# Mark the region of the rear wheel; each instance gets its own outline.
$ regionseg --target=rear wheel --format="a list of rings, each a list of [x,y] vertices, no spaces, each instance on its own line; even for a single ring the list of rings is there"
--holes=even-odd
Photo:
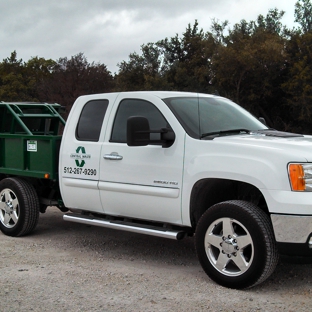
[[[34,230],[38,222],[39,216],[39,199],[33,186],[24,180],[17,178],[6,178],[0,182],[0,230],[5,234],[9,236],[20,236],[25,235]]]
[[[198,258],[203,268],[209,277],[219,284],[227,287],[241,289],[253,286],[262,282],[270,276],[274,270],[278,261],[278,254],[273,231],[269,217],[255,205],[248,202],[235,200],[217,204],[207,210],[200,219],[196,231],[195,241]]]

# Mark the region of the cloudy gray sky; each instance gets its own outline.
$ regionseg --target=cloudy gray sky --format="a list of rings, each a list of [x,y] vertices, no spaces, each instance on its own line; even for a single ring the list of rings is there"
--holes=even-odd
[[[266,15],[269,9],[275,8],[286,11],[282,23],[290,27],[297,26],[294,22],[294,7],[297,0],[263,0],[259,1],[251,0],[87,0],[0,0],[0,61],[10,56],[11,52],[16,50],[18,59],[26,61],[35,56],[56,60],[61,57],[70,57],[83,51],[89,62],[103,62],[112,73],[118,71],[117,63],[128,60],[129,54],[133,52],[140,53],[140,46],[149,42],[155,42],[162,39],[172,37],[176,34],[182,35],[189,23],[193,25],[196,18],[205,32],[210,30],[211,22],[213,18],[220,21],[228,20],[231,26],[243,19],[248,21],[255,20],[259,14]]]

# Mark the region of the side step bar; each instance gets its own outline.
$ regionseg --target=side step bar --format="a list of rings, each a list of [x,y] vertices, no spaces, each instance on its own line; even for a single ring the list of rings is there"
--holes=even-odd
[[[114,229],[127,231],[142,234],[172,239],[176,240],[180,240],[184,238],[187,233],[182,230],[179,231],[168,229],[161,227],[147,225],[128,222],[116,220],[108,220],[97,218],[90,216],[72,213],[63,215],[63,220],[67,221],[97,226]]]

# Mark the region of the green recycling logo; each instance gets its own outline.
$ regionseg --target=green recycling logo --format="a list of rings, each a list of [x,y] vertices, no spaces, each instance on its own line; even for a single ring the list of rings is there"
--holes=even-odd
[[[85,147],[81,146],[80,146],[76,148],[76,153],[73,153],[69,156],[75,160],[76,166],[81,168],[82,167],[85,165],[85,160],[91,158],[91,155],[87,154],[86,153]]]
[[[82,158],[81,162],[77,159],[75,159],[75,162],[78,167],[83,167],[85,164],[85,160],[83,159]],[[80,146],[76,149],[76,153],[79,155],[80,150],[83,155],[86,154],[85,149],[85,148]]]

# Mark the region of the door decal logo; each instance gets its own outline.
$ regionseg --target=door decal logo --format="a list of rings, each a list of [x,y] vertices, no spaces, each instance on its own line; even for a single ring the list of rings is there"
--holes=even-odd
[[[72,157],[75,161],[77,167],[83,167],[85,164],[85,160],[91,158],[91,156],[90,154],[86,154],[85,148],[83,146],[79,146],[76,150],[76,153],[72,153],[70,156],[71,159]]]

